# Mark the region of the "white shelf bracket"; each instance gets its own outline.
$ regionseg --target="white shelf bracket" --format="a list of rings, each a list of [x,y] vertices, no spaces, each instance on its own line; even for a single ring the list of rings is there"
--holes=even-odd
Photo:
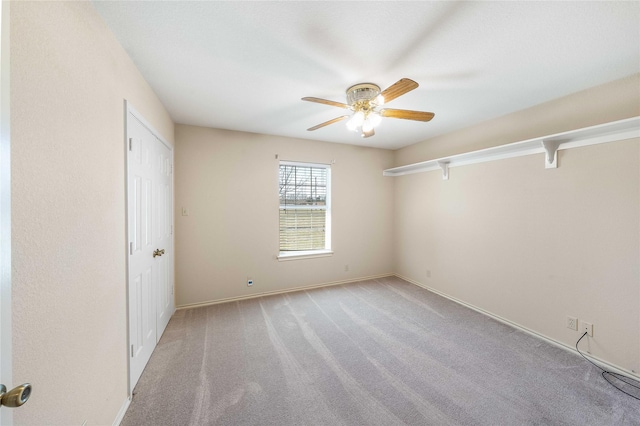
[[[448,180],[449,178],[449,163],[447,162],[438,161],[438,165],[442,170],[443,176],[443,180]]]
[[[558,168],[557,159],[557,152],[559,145],[560,147],[560,142],[554,141],[543,140],[542,145],[546,153],[545,158],[545,168]]]

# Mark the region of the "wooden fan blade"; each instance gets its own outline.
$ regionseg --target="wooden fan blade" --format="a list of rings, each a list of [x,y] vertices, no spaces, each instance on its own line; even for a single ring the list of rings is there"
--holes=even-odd
[[[382,109],[379,114],[384,117],[413,120],[426,122],[431,120],[435,114],[431,112],[425,112],[409,110],[391,109]]]
[[[385,104],[410,91],[418,87],[418,83],[410,79],[406,78],[402,78],[391,86],[384,90],[381,94],[384,98]]]
[[[349,105],[342,103],[324,99],[312,97],[305,97],[301,99],[304,101],[314,102],[328,105],[342,108],[347,109],[351,108],[350,107]]]
[[[362,137],[365,138],[373,136],[375,133],[374,129],[373,128],[368,132],[363,131],[362,133]]]
[[[349,115],[343,115],[345,116],[338,117],[328,121],[321,123],[306,130],[310,131],[313,131],[328,125],[338,122],[350,117]]]

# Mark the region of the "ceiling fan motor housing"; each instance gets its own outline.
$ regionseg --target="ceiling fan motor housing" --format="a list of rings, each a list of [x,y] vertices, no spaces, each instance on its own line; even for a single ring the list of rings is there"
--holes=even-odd
[[[346,90],[347,102],[349,105],[353,106],[362,101],[370,101],[375,99],[381,92],[381,90],[379,86],[372,83],[360,83],[350,87]]]

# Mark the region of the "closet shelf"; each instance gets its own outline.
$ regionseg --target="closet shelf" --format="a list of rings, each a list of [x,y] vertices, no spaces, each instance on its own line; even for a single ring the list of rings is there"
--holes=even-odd
[[[436,170],[442,170],[443,179],[447,180],[449,175],[448,168],[527,155],[545,153],[544,163],[546,168],[557,168],[557,151],[590,145],[606,143],[640,137],[640,117],[631,118],[565,132],[470,152],[440,158],[383,170],[383,176],[399,176]]]

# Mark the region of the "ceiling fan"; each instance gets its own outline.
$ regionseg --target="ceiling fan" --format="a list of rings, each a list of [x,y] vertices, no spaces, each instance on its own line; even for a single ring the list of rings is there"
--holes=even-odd
[[[403,78],[398,81],[383,91],[381,91],[378,85],[371,83],[362,83],[351,86],[346,90],[347,104],[313,97],[305,97],[301,100],[319,103],[346,109],[353,111],[353,115],[344,115],[322,123],[306,130],[313,131],[323,127],[349,118],[347,125],[348,129],[358,132],[365,138],[375,135],[374,128],[378,125],[383,117],[413,120],[428,122],[434,117],[434,113],[408,110],[381,108],[385,104],[418,87],[418,83],[408,78]]]

